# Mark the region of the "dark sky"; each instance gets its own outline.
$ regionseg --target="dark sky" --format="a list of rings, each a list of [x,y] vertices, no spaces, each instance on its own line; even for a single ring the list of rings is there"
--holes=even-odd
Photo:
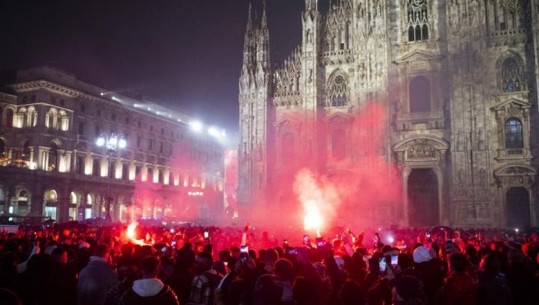
[[[238,131],[238,80],[242,62],[243,37],[246,24],[248,0],[0,0],[0,70],[23,68],[48,64],[75,74],[80,79],[115,91],[130,90],[144,95],[147,99],[170,107],[232,131]],[[301,41],[301,23],[300,14],[304,7],[304,0],[267,0],[271,47],[274,58],[283,59]]]

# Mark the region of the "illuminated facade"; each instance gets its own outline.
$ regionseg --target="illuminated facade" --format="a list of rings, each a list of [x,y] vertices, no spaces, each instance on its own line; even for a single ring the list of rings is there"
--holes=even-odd
[[[309,167],[317,174],[329,177],[353,175],[349,169],[363,163],[380,163],[396,165],[401,183],[400,198],[392,202],[382,202],[375,195],[363,210],[363,217],[375,223],[406,225],[445,225],[522,227],[539,224],[537,173],[538,114],[537,97],[539,46],[539,1],[523,0],[333,0],[322,13],[319,0],[305,0],[305,8],[301,16],[302,38],[300,45],[284,62],[276,65],[270,61],[269,33],[265,11],[257,14],[249,12],[239,87],[240,126],[239,169],[239,203],[245,205],[257,200],[278,207],[289,203],[293,180],[287,176],[292,168]],[[379,121],[388,130],[382,141],[367,127],[357,131],[353,127],[370,117],[358,115],[372,101],[382,106],[387,120]],[[366,153],[366,147],[377,146],[374,159]],[[360,137],[373,139],[371,143],[354,141]]]
[[[221,215],[223,211],[223,173],[224,131],[213,128],[208,129],[185,115],[146,101],[114,93],[82,81],[72,75],[48,66],[18,71],[15,78],[5,85],[0,97],[0,215],[45,216],[61,221],[104,217],[106,198],[111,200],[110,217],[115,221],[126,221],[135,217],[198,221]],[[100,135],[120,134],[128,143],[125,149],[107,150],[96,145],[96,140]]]

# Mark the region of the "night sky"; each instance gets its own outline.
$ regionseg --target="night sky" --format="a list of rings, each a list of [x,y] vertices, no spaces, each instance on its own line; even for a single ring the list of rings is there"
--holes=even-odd
[[[242,61],[243,40],[247,17],[248,0],[0,0],[0,70],[16,69],[44,65],[54,66],[74,74],[80,79],[114,91],[129,91],[141,94],[149,100],[175,109],[198,118],[207,123],[223,127],[234,133],[238,128],[238,82]],[[304,0],[267,0],[268,16],[272,57],[278,62],[285,58],[301,40],[301,12],[304,7]]]

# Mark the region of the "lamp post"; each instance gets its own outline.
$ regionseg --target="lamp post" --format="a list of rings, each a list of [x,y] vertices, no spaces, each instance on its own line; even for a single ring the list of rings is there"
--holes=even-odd
[[[112,176],[115,173],[111,170],[112,164],[112,154],[119,150],[124,149],[127,145],[127,141],[123,136],[113,132],[113,133],[101,135],[96,139],[96,144],[98,147],[102,147],[106,148],[108,155],[108,171],[107,190],[107,194],[105,198],[105,217],[106,221],[111,221],[110,210],[113,198],[110,187]]]

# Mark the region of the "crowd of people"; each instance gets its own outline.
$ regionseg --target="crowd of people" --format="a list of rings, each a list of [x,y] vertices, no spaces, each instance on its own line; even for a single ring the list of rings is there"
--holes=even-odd
[[[84,305],[138,304],[271,305],[286,304],[309,305],[355,305],[456,304],[460,305],[485,304],[539,304],[539,238],[536,232],[494,229],[462,229],[439,227],[427,229],[413,228],[375,228],[359,233],[346,228],[335,228],[324,233],[325,238],[294,232],[294,236],[275,237],[260,228],[214,227],[139,227],[132,233],[124,226],[111,226],[95,228],[54,226],[35,229],[22,229],[15,233],[0,232],[0,304],[45,305],[49,304]]]

